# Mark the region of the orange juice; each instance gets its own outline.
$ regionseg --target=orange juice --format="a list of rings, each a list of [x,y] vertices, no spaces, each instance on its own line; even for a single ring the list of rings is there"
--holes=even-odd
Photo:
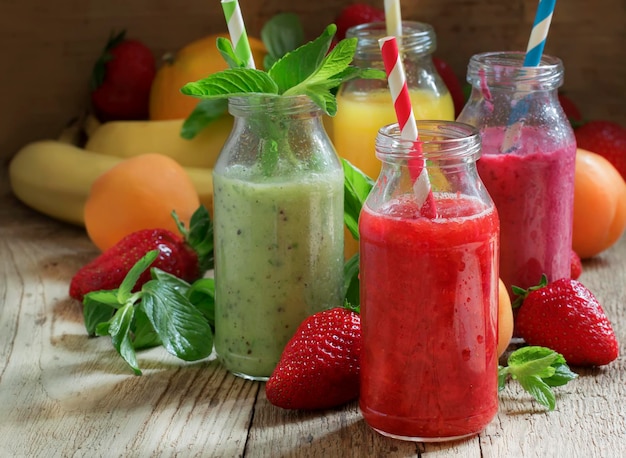
[[[386,87],[378,90],[363,92],[350,92],[340,91],[337,97],[337,113],[332,119],[332,139],[338,154],[350,162],[373,179],[377,178],[382,165],[375,155],[375,140],[379,129],[385,125],[391,124],[397,121],[390,93]],[[421,89],[409,89],[415,118],[419,120],[454,120],[454,107],[450,92],[437,93],[431,90]],[[358,244],[346,229],[345,236],[345,257],[349,258],[358,251]]]

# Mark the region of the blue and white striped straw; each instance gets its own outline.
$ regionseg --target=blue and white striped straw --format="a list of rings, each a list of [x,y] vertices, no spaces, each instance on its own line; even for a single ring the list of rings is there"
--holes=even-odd
[[[535,17],[533,26],[526,51],[525,59],[523,65],[527,67],[538,66],[540,63],[546,41],[552,18],[556,0],[539,0],[539,2]]]

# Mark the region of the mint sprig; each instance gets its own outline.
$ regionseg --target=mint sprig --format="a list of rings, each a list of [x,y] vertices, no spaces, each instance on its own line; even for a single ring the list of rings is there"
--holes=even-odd
[[[383,79],[387,76],[382,70],[357,68],[350,66],[356,47],[357,38],[343,39],[328,53],[337,27],[331,23],[318,38],[297,48],[281,57],[265,72],[257,69],[239,68],[230,68],[210,75],[202,80],[188,83],[180,89],[183,94],[206,99],[215,99],[260,94],[283,96],[307,95],[327,114],[333,116],[336,112],[336,99],[332,91],[345,81],[355,78],[376,78]],[[234,65],[239,65],[230,55],[229,46],[224,45],[224,38],[219,41],[220,51],[230,59],[228,62]]]
[[[304,44],[304,31],[298,16],[293,13],[279,13],[271,18],[261,29],[261,38],[268,52],[264,59],[264,68],[269,69],[275,62],[286,54],[296,49]]]
[[[132,293],[132,290],[139,277],[152,263],[158,255],[158,250],[152,250],[139,260],[130,270],[118,289],[106,291],[94,291],[85,295],[83,303],[85,325],[89,335],[110,336],[112,344],[136,375],[141,375],[135,351],[161,345],[170,353],[185,361],[195,361],[209,356],[213,346],[213,334],[212,325],[206,316],[214,298],[214,289],[210,291],[213,283],[200,280],[191,284],[157,268],[151,268],[152,279],[145,283],[140,291]],[[200,286],[194,287],[197,282]]]
[[[498,366],[498,383],[500,391],[504,389],[508,377],[519,382],[521,386],[539,402],[550,410],[554,410],[556,403],[556,397],[551,387],[561,386],[578,377],[576,373],[572,372],[561,354],[545,347],[533,346],[526,346],[516,350],[508,357],[507,366]]]

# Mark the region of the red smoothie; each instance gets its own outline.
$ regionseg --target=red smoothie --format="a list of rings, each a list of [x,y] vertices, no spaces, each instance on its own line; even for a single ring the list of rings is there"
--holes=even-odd
[[[500,242],[500,276],[509,289],[513,285],[525,288],[538,284],[543,273],[551,281],[570,276],[570,252],[572,244],[572,231],[574,180],[575,142],[557,150],[544,148],[541,142],[552,141],[544,131],[539,132],[530,128],[523,128],[519,143],[520,148],[504,155],[500,151],[503,141],[504,129],[490,128],[482,132],[483,144],[482,155],[477,164],[480,176],[495,204],[500,218],[501,235]]]
[[[365,204],[359,221],[361,264],[361,315],[364,344],[361,362],[360,410],[369,425],[383,434],[410,440],[448,440],[479,433],[497,413],[497,283],[498,217],[496,211],[478,200],[456,195],[436,195],[438,217],[434,219],[420,217],[417,205],[406,197],[391,200],[375,213]]]

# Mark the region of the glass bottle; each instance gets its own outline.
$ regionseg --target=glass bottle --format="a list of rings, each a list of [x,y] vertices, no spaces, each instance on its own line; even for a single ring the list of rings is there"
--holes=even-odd
[[[543,273],[550,281],[570,276],[570,256],[572,244],[573,191],[576,144],[572,128],[558,100],[558,89],[563,83],[564,70],[561,60],[544,54],[538,67],[523,67],[524,52],[492,52],[474,55],[469,61],[467,79],[472,85],[471,97],[457,119],[476,126],[482,135],[483,153],[477,165],[480,175],[495,203],[501,220],[501,245],[500,276],[511,292],[511,285],[527,288],[538,284]]]
[[[229,111],[234,117],[233,129],[221,152],[213,172],[214,190],[215,276],[216,283],[215,344],[217,354],[227,369],[236,375],[255,380],[266,380],[271,374],[286,344],[302,321],[315,312],[342,304],[343,266],[343,170],[332,144],[322,125],[321,110],[306,96],[293,97],[256,95],[229,98]]]
[[[360,238],[361,315],[363,338],[361,365],[360,409],[367,423],[382,434],[404,440],[423,441],[449,440],[477,434],[490,422],[497,412],[497,331],[499,223],[494,204],[480,180],[475,163],[480,154],[480,137],[476,129],[466,124],[440,121],[418,121],[421,148],[429,178],[435,213],[429,214],[422,205],[413,167],[413,142],[400,139],[397,124],[382,127],[376,139],[376,155],[382,162],[382,170],[362,209],[359,222]]]
[[[340,87],[337,97],[337,112],[330,123],[331,136],[338,154],[349,161],[372,179],[376,179],[380,170],[380,163],[376,158],[374,153],[375,139],[380,128],[396,121],[396,117],[391,96],[386,79],[355,79],[345,83]],[[415,119],[454,120],[454,107],[451,95],[435,68],[432,59],[436,46],[436,36],[432,25],[418,22],[404,21],[402,25],[403,35],[398,38],[398,45],[406,75],[407,86],[410,92]],[[385,70],[378,40],[387,35],[385,22],[358,25],[349,29],[345,35],[349,38],[356,37],[358,41],[353,63],[357,67]],[[358,243],[346,232],[346,258],[357,252]]]

